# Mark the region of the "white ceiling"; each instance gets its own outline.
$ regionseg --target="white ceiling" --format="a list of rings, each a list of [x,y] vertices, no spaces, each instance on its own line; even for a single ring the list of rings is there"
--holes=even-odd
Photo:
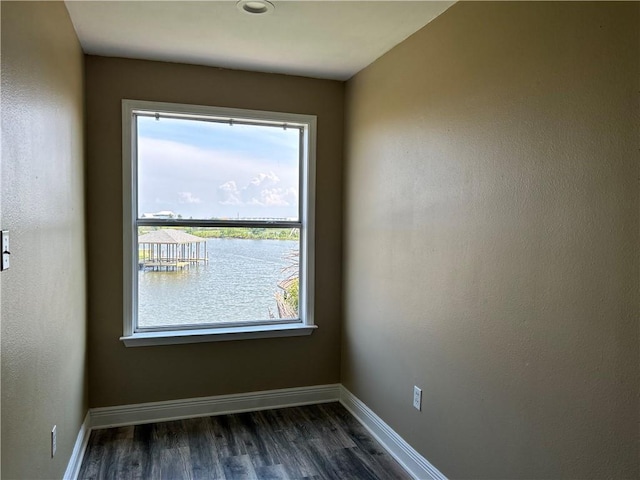
[[[268,15],[257,16],[244,13],[236,8],[236,0],[208,1],[67,1],[66,5],[84,51],[90,54],[186,63],[341,80],[348,79],[435,18],[456,2],[446,1],[346,1],[272,0],[276,10]]]

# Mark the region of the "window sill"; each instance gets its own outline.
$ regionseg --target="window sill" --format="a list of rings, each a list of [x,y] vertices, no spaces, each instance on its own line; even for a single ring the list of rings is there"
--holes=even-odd
[[[120,338],[124,343],[126,347],[184,344],[250,339],[302,336],[310,335],[317,327],[316,325],[283,324],[269,325],[219,328],[213,329],[164,331],[141,333],[135,333],[129,336],[124,336]]]

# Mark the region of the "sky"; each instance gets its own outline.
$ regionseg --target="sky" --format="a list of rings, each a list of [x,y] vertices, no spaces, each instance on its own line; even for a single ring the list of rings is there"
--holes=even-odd
[[[185,218],[203,219],[218,218],[276,218],[297,219],[298,211],[299,130],[294,128],[269,127],[207,122],[195,120],[145,117],[138,116],[138,215],[163,211],[170,211]]]

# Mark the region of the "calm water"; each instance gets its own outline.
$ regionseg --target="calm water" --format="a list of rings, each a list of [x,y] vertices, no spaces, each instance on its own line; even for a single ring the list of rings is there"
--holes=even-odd
[[[210,263],[174,271],[139,271],[139,326],[146,327],[173,324],[189,324],[233,321],[267,320],[270,311],[277,317],[275,293],[280,290],[276,285],[289,275],[281,270],[287,266],[286,254],[299,248],[298,241],[230,239],[207,239],[207,253]]]

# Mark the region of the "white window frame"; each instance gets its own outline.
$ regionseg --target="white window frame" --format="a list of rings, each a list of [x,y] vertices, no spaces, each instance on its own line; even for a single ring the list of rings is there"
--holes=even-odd
[[[310,115],[179,104],[124,99],[122,103],[122,119],[123,213],[123,335],[121,339],[126,346],[140,346],[191,343],[260,338],[310,335],[316,327],[314,323],[314,250],[315,186],[316,115]],[[256,324],[237,324],[217,327],[212,324],[197,328],[166,328],[140,331],[136,328],[138,273],[137,255],[138,251],[138,227],[141,223],[138,218],[137,193],[137,123],[134,119],[137,112],[154,113],[187,118],[207,117],[220,121],[230,121],[290,126],[302,129],[301,148],[303,152],[300,168],[299,217],[298,222],[268,222],[271,227],[292,227],[300,229],[300,275],[299,320]],[[247,226],[248,221],[171,219],[162,221],[163,225],[180,226],[222,227]]]

